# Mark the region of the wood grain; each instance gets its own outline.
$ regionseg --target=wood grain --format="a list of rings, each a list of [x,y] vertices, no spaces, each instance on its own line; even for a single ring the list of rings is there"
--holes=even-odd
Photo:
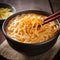
[[[50,7],[48,1],[49,0],[44,1],[46,0],[0,0],[0,2],[8,3],[11,4],[16,8],[17,12],[24,10],[35,9],[36,9],[49,12],[50,14],[51,12]]]

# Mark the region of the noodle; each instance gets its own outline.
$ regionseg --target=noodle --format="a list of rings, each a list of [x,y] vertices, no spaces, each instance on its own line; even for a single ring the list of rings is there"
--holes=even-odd
[[[35,14],[29,13],[27,14],[25,14],[19,15],[14,18],[10,20],[6,28],[7,35],[11,37],[11,38],[20,42],[27,43],[36,43],[45,41],[53,37],[56,32],[58,28],[58,27],[54,21],[48,23],[42,26],[43,23],[45,18],[48,18],[46,16],[42,15]]]
[[[0,19],[3,20],[1,19],[6,19],[13,14],[11,11],[11,9],[7,8],[0,8]]]

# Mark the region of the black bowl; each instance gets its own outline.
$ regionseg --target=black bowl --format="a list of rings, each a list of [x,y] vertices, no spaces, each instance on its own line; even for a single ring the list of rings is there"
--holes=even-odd
[[[56,42],[59,35],[59,29],[54,36],[55,37],[53,37],[50,39],[44,42],[31,44],[19,42],[14,40],[7,35],[5,31],[6,28],[5,28],[9,20],[10,20],[16,16],[19,15],[26,13],[24,14],[29,13],[33,13],[40,14],[48,16],[51,14],[48,13],[43,11],[33,10],[29,10],[27,11],[23,11],[15,14],[11,16],[6,20],[4,22],[2,27],[3,33],[5,36],[7,40],[11,47],[15,49],[15,50],[20,52],[24,54],[29,56],[33,56],[41,54],[48,51],[55,43]],[[56,22],[59,27],[59,22],[57,20]]]
[[[11,12],[14,13],[16,12],[16,10],[11,4],[5,3],[0,3],[0,8],[7,8],[11,9]],[[5,22],[3,21],[7,19],[0,19],[0,26],[2,26],[2,23]]]

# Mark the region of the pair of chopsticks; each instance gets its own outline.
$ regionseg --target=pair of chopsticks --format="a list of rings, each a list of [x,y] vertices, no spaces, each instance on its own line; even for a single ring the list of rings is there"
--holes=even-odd
[[[47,17],[44,21],[43,25],[50,22],[55,20],[59,18],[60,18],[60,11],[57,12]]]

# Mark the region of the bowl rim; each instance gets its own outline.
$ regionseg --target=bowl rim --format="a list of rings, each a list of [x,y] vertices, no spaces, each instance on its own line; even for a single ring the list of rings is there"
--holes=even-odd
[[[0,2],[0,4],[10,6],[13,11],[12,10],[13,14],[16,13],[16,9],[13,5],[9,3],[6,3],[2,2],[4,3]],[[0,19],[0,21],[4,20],[3,21],[7,19]],[[8,8],[7,6],[6,8]],[[3,7],[2,6],[2,8],[3,8]]]
[[[42,12],[49,14],[49,15],[52,14],[44,11],[36,10],[26,10],[24,11],[18,12],[12,15],[7,19],[5,20],[2,26],[2,31],[5,37],[9,38],[9,39],[18,43],[29,45],[39,45],[47,43],[55,39],[53,38],[56,37],[59,33],[59,28],[58,31],[56,31],[55,35],[49,39],[45,41],[36,43],[25,43],[17,41],[9,37],[6,33],[5,28],[5,24],[8,24],[6,22],[10,20],[14,17],[21,14],[25,14],[23,13],[28,11],[29,12],[30,11],[40,12],[44,13]],[[60,27],[58,19],[56,20],[59,27]],[[33,13],[34,13],[35,12],[33,12]],[[39,12],[39,14],[40,14],[40,13]]]

